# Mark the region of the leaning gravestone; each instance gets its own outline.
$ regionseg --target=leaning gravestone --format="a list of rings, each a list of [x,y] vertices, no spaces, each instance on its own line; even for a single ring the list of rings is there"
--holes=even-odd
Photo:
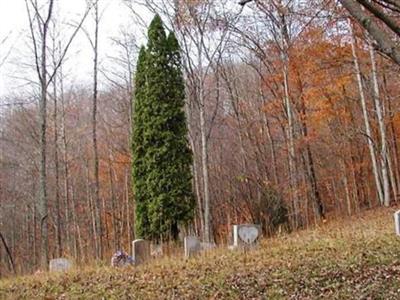
[[[198,238],[194,236],[188,236],[184,238],[184,247],[185,257],[189,258],[190,257],[197,255],[201,250],[201,244]]]
[[[149,260],[151,256],[150,249],[150,242],[142,239],[138,239],[132,242],[132,255],[135,265],[139,265],[144,263]]]
[[[234,225],[233,228],[233,248],[242,247],[249,247],[257,245],[259,239],[261,235],[261,227],[260,225],[248,224],[244,224],[240,225]]]
[[[400,209],[398,212],[397,210],[394,214],[395,228],[397,237],[398,236],[400,236]]]
[[[63,272],[67,271],[71,269],[73,264],[72,263],[69,259],[63,258],[56,258],[58,259],[54,259],[50,260],[49,266],[49,270],[52,272],[54,271],[59,272]]]

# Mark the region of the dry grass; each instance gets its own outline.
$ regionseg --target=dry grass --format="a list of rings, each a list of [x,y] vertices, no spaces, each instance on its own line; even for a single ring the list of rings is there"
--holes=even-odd
[[[220,249],[189,261],[169,259],[155,261],[148,265],[133,269],[117,270],[103,267],[78,270],[65,274],[46,274],[39,276],[24,277],[0,282],[0,299],[400,299],[400,238],[395,237],[393,225],[393,213],[395,208],[367,212],[360,217],[330,223],[315,229],[298,232],[272,239],[264,240],[260,248],[249,253],[231,252],[224,249]]]

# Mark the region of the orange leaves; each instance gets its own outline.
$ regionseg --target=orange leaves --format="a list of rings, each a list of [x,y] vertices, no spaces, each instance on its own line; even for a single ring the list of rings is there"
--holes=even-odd
[[[321,130],[335,119],[343,119],[344,123],[348,121],[349,116],[343,104],[346,100],[346,91],[350,90],[353,83],[351,71],[351,52],[349,47],[338,38],[330,38],[323,29],[310,26],[298,37],[293,41],[289,50],[289,88],[291,101],[295,108],[298,119],[307,123],[315,131]],[[262,107],[265,113],[275,116],[285,114],[283,103],[283,71],[282,62],[276,49],[272,49],[268,46],[270,56],[268,60],[269,67],[263,76],[264,82],[263,90],[269,101]]]
[[[290,76],[292,90],[298,100],[304,106],[304,110],[303,114],[307,114],[307,123],[317,130],[335,118],[340,118],[344,112],[339,103],[344,100],[343,92],[346,87],[351,83],[351,79],[345,71],[347,63],[350,59],[350,53],[348,47],[335,43],[326,37],[320,28],[310,28],[293,46],[290,53]]]
[[[393,124],[395,128],[400,128],[400,112],[395,112],[393,115]],[[398,135],[400,132],[397,132]]]

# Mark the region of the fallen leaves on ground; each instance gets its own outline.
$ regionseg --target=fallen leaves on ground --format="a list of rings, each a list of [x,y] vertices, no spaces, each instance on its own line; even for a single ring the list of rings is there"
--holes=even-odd
[[[275,238],[264,240],[258,249],[245,253],[223,249],[219,249],[188,261],[176,258],[165,259],[135,268],[118,269],[104,268],[75,270],[65,274],[48,274],[4,280],[0,285],[0,299],[386,299],[400,299],[400,239],[394,234],[392,208],[366,213],[363,217],[327,224],[312,230],[306,230]]]

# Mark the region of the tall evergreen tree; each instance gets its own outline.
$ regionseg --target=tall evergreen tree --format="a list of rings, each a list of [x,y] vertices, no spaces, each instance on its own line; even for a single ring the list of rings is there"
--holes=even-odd
[[[167,37],[161,19],[157,14],[150,25],[148,33],[148,45],[146,51],[142,50],[139,59],[136,76],[136,81],[133,145],[133,171],[134,189],[136,204],[136,232],[140,237],[155,239],[177,238],[179,225],[188,223],[193,216],[194,204],[191,188],[191,172],[192,154],[188,146],[186,117],[184,111],[184,84],[181,66],[181,59],[179,45],[173,32]]]
[[[138,236],[145,237],[149,235],[148,231],[145,230],[149,228],[149,225],[146,198],[146,183],[144,158],[143,141],[144,119],[145,107],[143,103],[145,101],[146,93],[146,50],[144,46],[142,46],[139,53],[135,78],[135,88],[134,99],[132,141],[132,167],[133,189],[133,193],[135,197],[136,211],[135,223],[136,235]]]

